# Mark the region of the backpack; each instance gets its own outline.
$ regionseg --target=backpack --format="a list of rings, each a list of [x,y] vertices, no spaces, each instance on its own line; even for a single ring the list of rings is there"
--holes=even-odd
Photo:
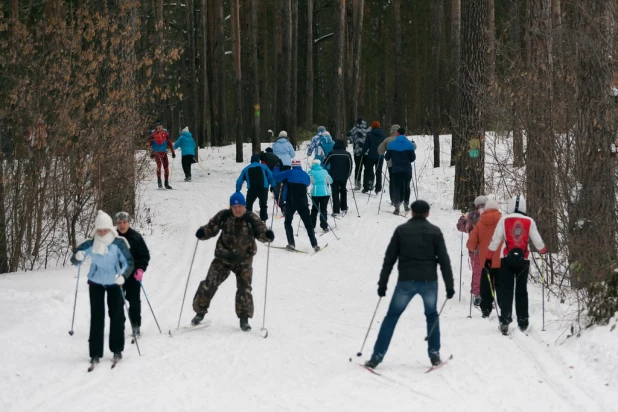
[[[322,135],[321,137],[320,135],[320,140],[318,146],[318,154],[324,159],[328,156],[333,149],[334,145],[334,141],[330,135]]]

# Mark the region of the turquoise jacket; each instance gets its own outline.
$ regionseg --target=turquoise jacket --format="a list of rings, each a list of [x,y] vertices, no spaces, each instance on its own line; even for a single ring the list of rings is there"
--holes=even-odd
[[[174,149],[180,148],[181,152],[182,152],[182,156],[190,155],[195,156],[195,151],[196,145],[191,133],[187,131],[184,131],[174,144]]]
[[[116,274],[123,276],[126,280],[133,272],[134,262],[127,241],[122,237],[117,237],[108,247],[108,253],[104,255],[92,253],[94,239],[89,239],[81,243],[74,252],[71,261],[74,265],[79,265],[81,262],[75,259],[75,254],[79,251],[83,251],[86,256],[90,256],[92,262],[87,276],[90,281],[97,284],[106,286],[115,285]]]
[[[331,195],[330,185],[333,181],[331,177],[325,169],[319,164],[315,163],[312,166],[308,174],[310,177],[312,185],[311,192],[311,197],[322,197]]]

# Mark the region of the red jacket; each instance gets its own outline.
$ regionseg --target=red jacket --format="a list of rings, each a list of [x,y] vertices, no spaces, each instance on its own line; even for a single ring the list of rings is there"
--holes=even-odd
[[[529,259],[529,253],[528,244],[531,240],[541,255],[547,252],[543,241],[539,233],[535,222],[532,218],[520,213],[512,213],[501,218],[497,225],[491,242],[489,248],[489,256],[491,257],[494,251],[499,250],[501,243],[502,245],[501,251],[498,255],[505,258],[511,249],[519,248],[523,250],[525,259]]]

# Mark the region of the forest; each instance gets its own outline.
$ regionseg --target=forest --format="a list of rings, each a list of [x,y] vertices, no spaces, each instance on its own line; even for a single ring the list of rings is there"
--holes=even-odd
[[[243,162],[243,143],[251,141],[253,153],[284,129],[295,146],[312,137],[317,126],[324,124],[334,137],[343,139],[358,116],[380,121],[385,130],[397,123],[411,134],[434,135],[434,167],[440,167],[440,154],[448,150],[455,173],[454,209],[467,210],[477,194],[498,192],[523,193],[528,199],[528,208],[550,250],[547,279],[542,279],[559,299],[569,292],[581,295],[593,322],[606,322],[618,308],[616,177],[616,1],[610,0],[187,0],[180,2],[159,0],[4,0],[0,16],[0,273],[35,269],[63,263],[81,235],[89,229],[97,209],[124,210],[141,215],[137,188],[146,176],[149,158],[137,155],[147,148],[149,132],[159,118],[175,139],[186,125],[201,148],[236,144],[236,162]],[[490,137],[508,142],[509,152],[496,164],[485,163]],[[500,188],[486,178],[489,165],[500,176]],[[453,146],[441,149],[439,135],[452,134]]]

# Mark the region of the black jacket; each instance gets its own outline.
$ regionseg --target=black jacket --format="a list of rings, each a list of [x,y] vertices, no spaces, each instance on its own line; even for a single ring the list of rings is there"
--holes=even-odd
[[[125,238],[128,242],[130,246],[130,251],[132,256],[134,260],[134,264],[133,273],[139,269],[146,271],[149,263],[150,257],[149,251],[142,236],[136,231],[131,228],[129,228],[127,232],[123,234],[119,233],[119,235]]]
[[[387,283],[394,264],[398,259],[399,281],[437,281],[437,265],[440,265],[443,279],[447,289],[453,288],[454,284],[450,262],[442,232],[437,226],[431,224],[424,217],[414,217],[406,223],[397,227],[392,237],[386,252],[383,265],[378,284],[385,287]]]
[[[353,161],[351,155],[345,150],[345,142],[338,140],[335,144],[334,148],[324,161],[323,166],[327,170],[334,181],[346,181],[351,176]]]
[[[378,152],[378,148],[381,143],[386,139],[386,136],[381,128],[376,128],[367,133],[363,148],[363,152],[368,159],[378,160],[380,156]]]
[[[264,163],[272,172],[277,165],[282,166],[282,164],[280,158],[273,153],[267,152],[264,152],[260,153],[260,161]]]

